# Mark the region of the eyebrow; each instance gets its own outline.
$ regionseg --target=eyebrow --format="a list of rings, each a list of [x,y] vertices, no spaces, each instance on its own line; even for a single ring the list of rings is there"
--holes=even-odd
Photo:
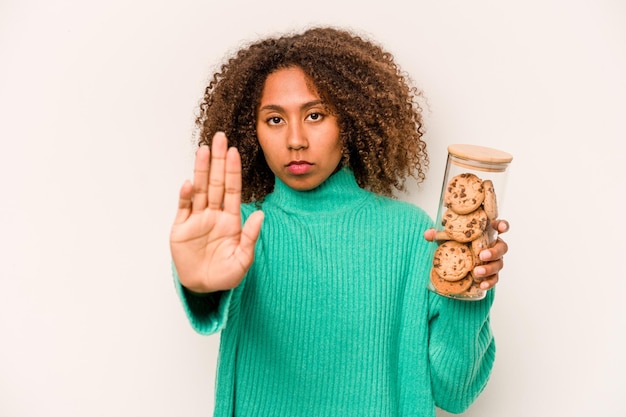
[[[262,107],[260,107],[258,111],[282,111],[285,109],[281,106],[272,104],[269,104]],[[307,102],[300,106],[301,109],[304,109],[316,106],[317,105],[321,105],[325,106],[322,100],[316,100],[308,102]]]

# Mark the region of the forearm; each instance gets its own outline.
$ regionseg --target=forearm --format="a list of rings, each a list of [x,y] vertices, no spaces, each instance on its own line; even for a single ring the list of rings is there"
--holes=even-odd
[[[224,327],[232,294],[232,290],[201,294],[195,293],[186,288],[181,284],[174,264],[172,262],[172,273],[177,291],[183,305],[184,310],[194,330],[201,334],[206,335],[216,333]]]
[[[434,398],[437,406],[450,412],[457,413],[465,411],[475,400],[487,384],[495,358],[495,344],[489,321],[489,313],[494,297],[494,290],[490,290],[484,300],[472,302],[449,299],[433,294],[431,300],[433,314],[430,321],[430,336],[429,349],[431,368],[431,379]]]

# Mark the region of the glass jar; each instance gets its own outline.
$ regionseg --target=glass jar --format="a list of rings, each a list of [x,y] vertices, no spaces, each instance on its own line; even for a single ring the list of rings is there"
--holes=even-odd
[[[480,288],[480,278],[474,276],[473,269],[483,263],[478,256],[479,252],[494,245],[497,238],[497,232],[493,226],[501,211],[508,165],[512,160],[512,156],[504,151],[470,144],[455,144],[449,146],[446,166],[435,225],[436,231],[435,241],[437,246],[434,253],[428,284],[428,288],[435,293],[452,298],[466,300],[480,300],[486,296],[486,291]]]

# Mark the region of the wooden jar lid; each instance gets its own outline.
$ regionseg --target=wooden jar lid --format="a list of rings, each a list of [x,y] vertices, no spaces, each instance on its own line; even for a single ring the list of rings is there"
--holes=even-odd
[[[500,150],[476,145],[464,144],[453,144],[448,146],[448,152],[456,157],[485,163],[498,164],[507,164],[511,162],[513,158],[511,154]]]
[[[504,172],[513,158],[509,153],[499,150],[482,146],[466,144],[454,144],[448,146],[448,154],[453,157],[451,161],[454,165],[486,172]]]

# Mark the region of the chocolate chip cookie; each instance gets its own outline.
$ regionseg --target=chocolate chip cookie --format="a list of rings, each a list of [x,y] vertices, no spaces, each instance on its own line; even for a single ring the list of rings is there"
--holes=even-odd
[[[447,185],[444,194],[444,202],[448,208],[459,214],[467,214],[477,209],[483,202],[485,196],[483,182],[479,177],[471,173],[462,173],[452,178]]]
[[[443,243],[436,249],[433,260],[433,270],[443,279],[447,281],[457,281],[462,279],[468,275],[474,265],[474,257],[470,248],[465,244],[451,240]]]
[[[446,210],[442,218],[442,223],[448,235],[454,240],[458,242],[470,242],[480,236],[486,229],[488,223],[488,219],[486,213],[482,208],[479,208],[467,214],[460,214],[455,212],[451,209]]]

